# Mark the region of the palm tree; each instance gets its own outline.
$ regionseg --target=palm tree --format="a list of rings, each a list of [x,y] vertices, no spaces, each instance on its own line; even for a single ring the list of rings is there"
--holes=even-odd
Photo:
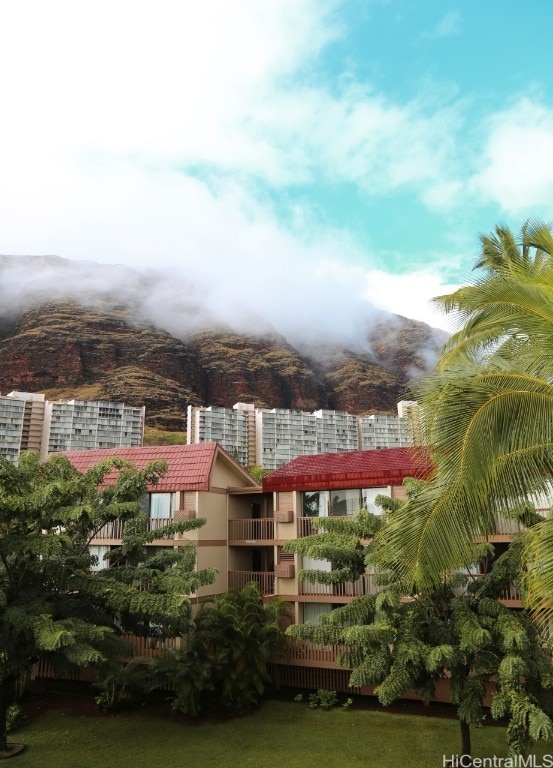
[[[406,575],[412,582],[429,583],[450,567],[460,565],[466,558],[468,543],[476,536],[494,532],[500,510],[524,501],[534,493],[548,493],[553,476],[553,237],[550,226],[527,221],[517,241],[508,229],[497,227],[495,235],[481,237],[482,251],[476,267],[483,269],[473,283],[435,301],[458,320],[460,328],[446,343],[435,374],[422,382],[416,394],[425,416],[427,434],[436,464],[434,481],[404,507],[405,525],[400,526],[402,541],[398,541]],[[526,558],[528,565],[528,604],[544,621],[553,618],[553,518],[537,525],[528,536]]]

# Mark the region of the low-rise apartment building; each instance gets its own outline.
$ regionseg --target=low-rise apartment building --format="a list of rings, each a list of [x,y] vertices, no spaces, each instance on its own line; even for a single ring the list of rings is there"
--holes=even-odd
[[[150,491],[144,506],[153,530],[167,522],[196,516],[206,518],[206,525],[185,536],[197,545],[197,568],[214,567],[218,570],[217,580],[191,597],[193,601],[254,582],[265,597],[280,596],[289,604],[293,622],[316,621],[321,614],[362,594],[370,594],[374,588],[371,573],[354,582],[332,586],[309,584],[298,579],[300,569],[314,564],[284,551],[285,541],[313,534],[313,518],[328,515],[350,516],[362,506],[375,511],[374,500],[378,492],[402,499],[404,477],[425,477],[430,467],[427,454],[417,449],[396,449],[380,451],[361,451],[300,457],[266,478],[262,489],[218,443],[184,446],[162,446],[121,450],[96,450],[67,453],[68,458],[79,471],[86,471],[103,458],[117,455],[142,469],[150,460],[164,459],[168,465],[167,474]],[[287,656],[275,663],[275,676],[282,684],[347,690],[347,672],[336,663],[337,648],[317,648],[307,643],[293,643]],[[91,551],[101,560],[111,547],[120,545],[123,529],[119,522],[105,526],[91,543]],[[177,547],[183,543],[183,535],[174,538],[153,540],[151,547]]]
[[[379,589],[370,572],[355,581],[331,585],[306,583],[297,577],[302,568],[324,568],[325,564],[283,551],[285,542],[314,534],[314,518],[328,516],[351,517],[360,507],[376,513],[375,496],[382,494],[398,499],[406,498],[403,483],[406,477],[427,478],[432,469],[428,453],[422,448],[400,448],[327,454],[299,457],[265,478],[262,487],[217,443],[193,445],[83,451],[66,454],[76,468],[84,472],[107,456],[119,456],[142,469],[149,461],[162,459],[167,462],[168,472],[149,492],[144,504],[152,531],[170,521],[204,517],[206,525],[188,534],[152,541],[152,547],[179,547],[185,538],[196,544],[198,568],[215,567],[218,572],[216,581],[190,597],[194,601],[254,582],[265,597],[279,596],[289,604],[293,622],[317,621],[321,615],[362,595],[373,594]],[[289,644],[287,655],[274,661],[273,668],[276,682],[287,686],[348,691],[349,672],[337,663],[338,648],[295,641]],[[120,545],[123,529],[120,522],[105,526],[91,543],[92,551],[101,560],[110,547]],[[518,523],[506,519],[490,540],[501,549],[518,530]],[[506,591],[501,602],[514,608],[521,607],[519,594],[514,587]]]
[[[235,564],[229,551],[228,540],[232,521],[253,520],[270,517],[273,513],[266,507],[272,500],[263,496],[261,488],[236,460],[215,442],[198,445],[155,446],[139,448],[101,449],[68,452],[67,457],[79,472],[85,472],[104,459],[117,456],[142,470],[151,461],[166,461],[167,473],[148,489],[148,496],[142,502],[148,518],[149,530],[154,531],[169,523],[205,517],[205,525],[186,534],[177,534],[173,537],[154,539],[150,547],[179,547],[185,540],[197,546],[197,565],[199,569],[210,567],[217,569],[217,576],[213,584],[201,588],[192,600],[223,592],[235,585],[229,575],[230,566],[247,566],[250,573],[253,566],[248,558],[237,557]],[[121,544],[125,523],[117,521],[104,526],[90,543],[91,553],[98,557],[98,567],[102,567],[103,558],[110,548]]]

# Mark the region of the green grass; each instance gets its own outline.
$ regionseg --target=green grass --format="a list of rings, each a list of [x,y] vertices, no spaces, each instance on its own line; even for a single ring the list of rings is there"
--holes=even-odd
[[[27,750],[10,761],[10,768],[180,768],[187,766],[200,768],[340,768],[356,766],[382,768],[440,768],[444,752],[449,756],[459,748],[459,729],[457,720],[356,709],[311,710],[306,704],[269,700],[258,713],[221,722],[205,722],[197,724],[145,712],[113,716],[72,716],[68,710],[46,712],[11,734],[11,740],[27,743]],[[506,756],[504,728],[488,726],[473,729],[473,755],[481,757]],[[553,744],[535,752],[540,755],[553,752]]]

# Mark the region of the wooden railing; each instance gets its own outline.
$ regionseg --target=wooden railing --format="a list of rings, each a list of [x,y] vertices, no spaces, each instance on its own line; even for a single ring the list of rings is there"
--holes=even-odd
[[[122,634],[121,639],[132,648],[129,658],[138,657],[154,658],[165,652],[166,650],[178,647],[181,638],[169,638],[156,642],[150,638],[140,637],[130,634]],[[55,672],[51,661],[44,657],[40,657],[33,667],[30,677],[31,679],[44,678],[52,679],[57,677],[60,679],[70,679],[76,681],[85,681],[90,682],[91,678],[91,673],[87,667],[76,669],[72,673],[61,678]]]
[[[248,543],[265,540],[274,540],[274,518],[260,518],[258,519],[233,519],[229,520],[229,531],[228,535],[229,541],[243,541]]]
[[[158,641],[154,641],[150,638],[138,636],[130,634],[124,634],[121,639],[133,648],[133,656],[137,656],[153,658],[163,653],[167,650],[177,648],[181,638],[169,638]]]
[[[255,583],[263,595],[275,595],[275,577],[274,572],[231,571],[228,571],[228,584],[229,588],[241,589],[251,582]]]
[[[326,664],[330,664],[338,666],[337,659],[338,655],[346,650],[345,646],[331,644],[327,645],[319,645],[306,641],[299,640],[292,638],[286,638],[286,646],[285,657],[287,662],[295,663]]]
[[[521,601],[521,595],[519,586],[514,582],[501,592],[498,597],[499,601]],[[484,578],[486,574],[472,574],[472,578],[479,580]]]
[[[97,532],[94,538],[97,539],[114,539],[118,540],[123,538],[124,533],[125,521],[120,520],[116,520],[106,524]],[[156,531],[173,522],[175,522],[171,516],[167,518],[152,518],[148,519],[147,532]]]
[[[365,573],[357,581],[352,581],[331,585],[316,583],[309,583],[303,580],[299,584],[299,593],[302,595],[328,595],[342,597],[354,597],[362,595],[370,595],[375,594],[385,589],[386,587],[376,584],[374,574]]]
[[[313,535],[319,532],[314,524],[324,518],[314,516],[310,517],[297,517],[297,534],[298,538]],[[341,515],[338,519],[353,521],[353,515]]]

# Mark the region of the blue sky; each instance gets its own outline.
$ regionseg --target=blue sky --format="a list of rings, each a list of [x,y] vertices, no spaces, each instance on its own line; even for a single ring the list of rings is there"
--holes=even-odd
[[[374,306],[446,327],[447,323],[430,305],[429,298],[470,280],[480,235],[501,222],[517,229],[526,217],[551,218],[553,191],[553,111],[551,38],[553,6],[542,0],[458,0],[165,0],[0,1],[0,104],[0,254],[48,254],[163,271],[211,311],[241,331],[266,325],[291,336],[300,326],[308,337],[353,338]]]

